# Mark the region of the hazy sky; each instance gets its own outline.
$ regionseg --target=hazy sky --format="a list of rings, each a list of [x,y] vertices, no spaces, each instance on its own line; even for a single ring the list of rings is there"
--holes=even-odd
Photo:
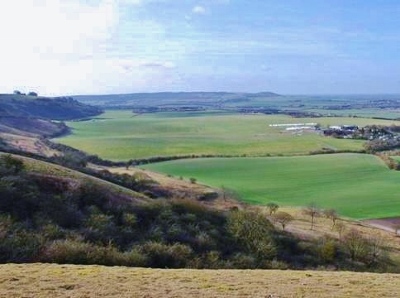
[[[271,91],[283,94],[352,93],[400,93],[400,0],[391,0],[193,0],[1,0],[0,5],[0,93],[9,93],[16,89],[26,92],[33,90],[45,95],[119,93],[169,91]]]

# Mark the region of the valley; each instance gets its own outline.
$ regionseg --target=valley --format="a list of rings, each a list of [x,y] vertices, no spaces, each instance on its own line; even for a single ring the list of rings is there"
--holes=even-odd
[[[333,285],[339,298],[360,296],[369,280],[380,278],[388,285],[384,290],[371,285],[373,295],[390,296],[394,291],[397,275],[353,274],[346,271],[390,272],[398,274],[400,266],[400,241],[397,224],[400,207],[398,198],[399,152],[395,143],[387,143],[396,138],[400,121],[390,116],[394,111],[383,111],[387,117],[375,117],[321,114],[317,117],[302,107],[286,112],[266,113],[269,105],[278,111],[289,99],[279,102],[279,97],[274,96],[267,99],[245,100],[254,107],[207,108],[192,102],[190,107],[169,107],[159,110],[131,107],[106,108],[92,107],[96,114],[84,116],[21,116],[24,121],[34,121],[0,133],[2,152],[0,156],[0,250],[2,263],[42,263],[17,265],[0,265],[1,271],[18,276],[14,280],[0,275],[1,288],[0,294],[12,297],[35,287],[37,295],[76,296],[87,295],[88,283],[95,285],[100,272],[130,280],[133,275],[146,284],[155,277],[161,279],[182,296],[195,294],[225,297],[240,292],[247,296],[258,292],[285,298],[304,293],[311,297],[318,297],[330,284],[328,278],[334,270],[338,277]],[[62,133],[45,133],[38,122],[63,127]],[[252,280],[263,278],[251,287],[239,284],[243,274],[250,274]],[[121,296],[121,291],[110,292],[99,286],[95,290],[97,296]],[[281,285],[289,275],[290,280],[303,283],[290,291]],[[170,294],[141,286],[139,292],[155,296]],[[338,133],[342,127],[360,127],[351,137]],[[48,288],[36,273],[48,271],[48,282],[57,286]],[[207,285],[192,283],[186,287],[194,278],[208,278]],[[219,274],[222,268],[229,278],[217,281],[213,274]],[[103,267],[98,265],[137,267],[130,269]],[[137,293],[138,289],[124,288],[127,293]],[[238,269],[270,269],[261,271],[242,271]],[[139,267],[165,268],[160,271]],[[74,109],[75,100],[67,100]],[[290,271],[294,269],[326,271]],[[327,134],[324,130],[334,130],[334,134]],[[181,273],[187,277],[181,284]],[[48,104],[58,104],[56,98]],[[17,283],[21,292],[14,290]]]

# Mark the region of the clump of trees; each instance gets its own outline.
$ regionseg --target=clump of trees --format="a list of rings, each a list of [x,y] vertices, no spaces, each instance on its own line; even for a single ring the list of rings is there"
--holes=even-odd
[[[386,255],[382,249],[383,244],[382,239],[378,236],[371,236],[367,237],[363,235],[358,230],[352,229],[344,235],[342,241],[342,245],[344,249],[349,255],[352,262],[356,263],[362,263],[370,267],[375,267],[385,263]]]
[[[302,210],[303,214],[310,217],[311,221],[311,225],[310,229],[313,230],[315,222],[315,219],[321,215],[321,209],[317,207],[318,206],[314,203],[312,203],[310,204]]]
[[[14,90],[13,94],[18,95],[25,95],[27,94],[20,92],[22,91],[16,90]],[[30,91],[28,94],[28,96],[33,96],[37,97],[38,95],[38,93],[36,92]]]

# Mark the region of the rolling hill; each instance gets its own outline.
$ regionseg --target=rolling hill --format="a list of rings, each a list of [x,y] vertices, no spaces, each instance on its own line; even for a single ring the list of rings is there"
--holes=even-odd
[[[56,120],[67,120],[84,118],[96,115],[100,113],[101,109],[81,103],[70,97],[51,97],[33,96],[13,94],[0,94],[0,117],[36,118]]]
[[[345,224],[350,234],[356,228],[365,246],[365,254],[351,256],[345,243],[337,240],[336,232],[330,231],[330,220],[319,220],[311,237],[302,232],[289,233],[273,225],[273,217],[267,216],[263,208],[226,205],[220,211],[208,202],[219,199],[214,196],[198,197],[190,195],[190,189],[186,189],[186,197],[165,197],[166,193],[154,192],[154,186],[159,184],[144,174],[132,175],[107,173],[102,175],[131,189],[53,164],[25,157],[1,154],[0,162],[0,263],[20,263],[45,262],[67,264],[89,264],[163,268],[211,268],[226,269],[239,268],[298,269],[334,266],[343,270],[384,270],[397,271],[396,265],[382,256],[369,256],[370,243],[364,234],[368,229],[361,229],[353,223]],[[398,258],[398,244],[392,246],[379,244],[379,251],[384,251],[394,257]],[[308,219],[294,213],[295,226],[303,225]],[[323,250],[325,246],[334,248],[326,256]],[[385,239],[394,239],[393,235],[385,232]],[[330,239],[327,243],[320,239]]]
[[[10,148],[19,150],[32,152],[44,155],[51,154],[49,149],[39,138],[43,138],[59,136],[68,133],[69,129],[62,121],[67,120],[80,119],[97,115],[102,112],[99,108],[83,104],[69,97],[52,98],[37,96],[31,96],[19,94],[0,94],[0,139],[2,144],[1,148]]]

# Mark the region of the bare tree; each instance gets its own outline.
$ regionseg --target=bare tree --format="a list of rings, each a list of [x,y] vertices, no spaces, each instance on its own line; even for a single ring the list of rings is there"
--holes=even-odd
[[[284,212],[278,212],[273,215],[273,221],[282,225],[282,230],[285,230],[286,225],[290,222],[294,220],[294,217],[288,213]]]
[[[368,253],[365,259],[366,263],[370,266],[375,266],[380,263],[382,259],[383,253],[382,247],[384,242],[383,243],[383,239],[379,236],[372,236],[367,239],[368,249]]]
[[[267,204],[266,207],[267,207],[269,211],[269,215],[271,215],[276,212],[279,208],[279,205],[273,202],[271,202]]]
[[[334,229],[338,232],[339,236],[339,240],[342,240],[342,236],[344,231],[345,231],[346,227],[344,223],[340,221],[334,226]]]
[[[313,230],[314,226],[314,224],[315,218],[319,216],[320,214],[320,210],[316,205],[315,203],[311,203],[311,204],[303,209],[303,214],[304,214],[311,217],[311,230]]]
[[[323,212],[324,216],[327,218],[331,219],[332,221],[332,230],[335,227],[336,223],[336,221],[339,217],[336,210],[331,208],[332,209],[325,209]]]

